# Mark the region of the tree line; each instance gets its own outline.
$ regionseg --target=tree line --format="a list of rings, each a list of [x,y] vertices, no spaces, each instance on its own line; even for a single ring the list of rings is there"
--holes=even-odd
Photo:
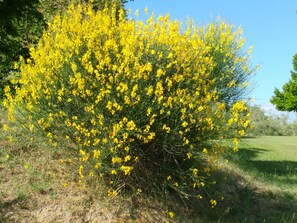
[[[251,127],[248,133],[249,136],[263,136],[267,135],[274,136],[296,136],[297,134],[297,120],[290,120],[287,114],[283,114],[279,115],[265,112],[260,106],[256,105],[254,105],[249,108],[252,115],[251,118]]]

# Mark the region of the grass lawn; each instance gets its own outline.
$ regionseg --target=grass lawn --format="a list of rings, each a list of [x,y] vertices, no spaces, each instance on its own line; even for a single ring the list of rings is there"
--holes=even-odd
[[[268,181],[270,187],[274,186],[296,193],[297,191],[297,137],[279,136],[270,137],[266,136],[267,137],[261,137],[248,139],[242,142],[242,146],[238,154],[237,159],[233,160],[238,162],[242,168],[252,174],[260,180],[267,183]]]
[[[219,186],[227,198],[225,205],[229,207],[219,209],[217,215],[221,222],[297,222],[297,137],[273,136],[250,138],[242,140],[238,153],[234,154],[228,154],[227,156],[229,163],[225,166],[225,170],[222,174],[229,179]]]
[[[255,157],[252,157],[256,160],[261,160],[266,161],[264,160],[275,161],[297,161],[297,136],[262,136],[264,137],[250,138],[243,141],[241,149],[245,149],[254,148],[256,151]]]
[[[222,159],[223,169],[213,174],[213,179],[218,183],[207,188],[208,192],[221,197],[216,208],[211,209],[208,199],[199,201],[196,206],[187,206],[173,197],[164,202],[152,197],[139,196],[137,198],[125,195],[112,198],[106,198],[106,189],[100,184],[95,190],[84,188],[79,184],[76,172],[72,170],[77,168],[73,162],[67,161],[70,155],[54,149],[41,141],[30,141],[31,136],[18,131],[14,136],[14,141],[9,141],[7,133],[2,130],[1,126],[5,121],[0,111],[0,223],[13,222],[129,222],[230,222],[297,222],[297,137],[264,137],[244,139],[240,146],[239,152],[226,155],[230,162],[226,162],[226,158]],[[168,208],[175,213],[174,219],[168,218]],[[98,188],[102,191],[98,193]]]

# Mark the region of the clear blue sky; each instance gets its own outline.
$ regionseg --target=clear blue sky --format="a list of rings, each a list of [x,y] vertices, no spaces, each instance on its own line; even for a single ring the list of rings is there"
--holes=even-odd
[[[297,53],[297,0],[135,0],[125,5],[127,9],[131,8],[133,13],[138,8],[141,14],[147,6],[151,12],[155,12],[157,15],[169,13],[172,19],[177,19],[184,22],[187,18],[193,19],[196,24],[206,24],[218,18],[219,17],[236,27],[242,27],[247,47],[253,45],[252,62],[253,65],[260,65],[255,77],[252,80],[255,86],[253,92],[249,95],[254,99],[253,103],[258,104],[264,107],[269,105],[269,101],[273,93],[275,87],[280,88],[290,79],[290,70],[292,70],[292,56]]]

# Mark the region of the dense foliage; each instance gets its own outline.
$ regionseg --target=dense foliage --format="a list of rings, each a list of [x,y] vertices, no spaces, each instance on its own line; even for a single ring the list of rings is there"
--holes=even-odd
[[[288,116],[289,115],[284,114],[280,115],[265,112],[260,106],[255,105],[250,107],[249,108],[249,109],[251,113],[251,127],[248,132],[248,135],[253,136],[288,136],[297,135],[297,121],[295,120],[290,120]]]
[[[3,96],[3,90],[5,85],[9,83],[9,75],[12,75],[15,70],[14,65],[15,62],[18,61],[20,56],[27,58],[29,57],[29,46],[37,41],[43,29],[44,25],[42,14],[37,10],[38,0],[4,0],[0,2],[0,13],[1,17],[0,22],[0,98],[4,97]]]
[[[241,36],[241,32],[223,22],[213,23],[204,27],[195,27],[191,22],[183,30],[179,22],[170,20],[169,15],[156,18],[153,14],[146,22],[130,20],[126,20],[124,11],[116,8],[94,11],[90,5],[72,5],[62,16],[58,15],[49,25],[48,29],[42,36],[37,46],[30,49],[31,59],[22,62],[20,76],[13,81],[18,84],[15,95],[11,94],[8,86],[5,90],[7,99],[3,103],[8,108],[10,120],[18,119],[27,128],[32,131],[43,132],[51,143],[62,149],[69,147],[76,151],[80,162],[78,172],[82,180],[102,178],[111,185],[109,195],[115,195],[120,188],[129,188],[137,192],[151,191],[151,186],[163,189],[171,188],[186,197],[191,189],[196,191],[194,195],[201,199],[200,191],[212,169],[218,167],[218,155],[224,152],[220,141],[230,139],[237,151],[238,138],[244,135],[250,121],[245,102],[239,99],[246,86],[246,77],[251,71],[248,66],[249,55],[242,51],[244,41]],[[230,98],[223,96],[233,89],[236,94]],[[211,205],[215,207],[216,201],[211,199]],[[236,70],[242,71],[237,77]]]
[[[283,111],[292,111],[296,112],[297,110],[297,53],[293,58],[293,71],[291,71],[291,78],[287,83],[283,85],[282,90],[282,91],[276,88],[274,92],[274,94],[271,99],[271,103],[275,105],[278,110]]]

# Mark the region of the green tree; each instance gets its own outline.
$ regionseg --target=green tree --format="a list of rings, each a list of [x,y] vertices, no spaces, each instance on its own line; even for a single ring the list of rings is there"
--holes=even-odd
[[[19,58],[21,55],[25,58],[29,57],[29,46],[37,41],[43,29],[44,25],[43,17],[41,13],[37,10],[38,0],[2,0],[0,3],[0,12],[1,16],[0,23],[0,98],[3,94],[3,86],[9,83],[7,78],[10,73],[14,71],[13,65]]]
[[[283,85],[282,90],[282,91],[276,88],[274,92],[274,94],[271,99],[271,103],[275,105],[277,110],[284,111],[297,111],[297,54],[295,54],[293,58],[293,71],[291,71],[291,78],[287,83]]]

